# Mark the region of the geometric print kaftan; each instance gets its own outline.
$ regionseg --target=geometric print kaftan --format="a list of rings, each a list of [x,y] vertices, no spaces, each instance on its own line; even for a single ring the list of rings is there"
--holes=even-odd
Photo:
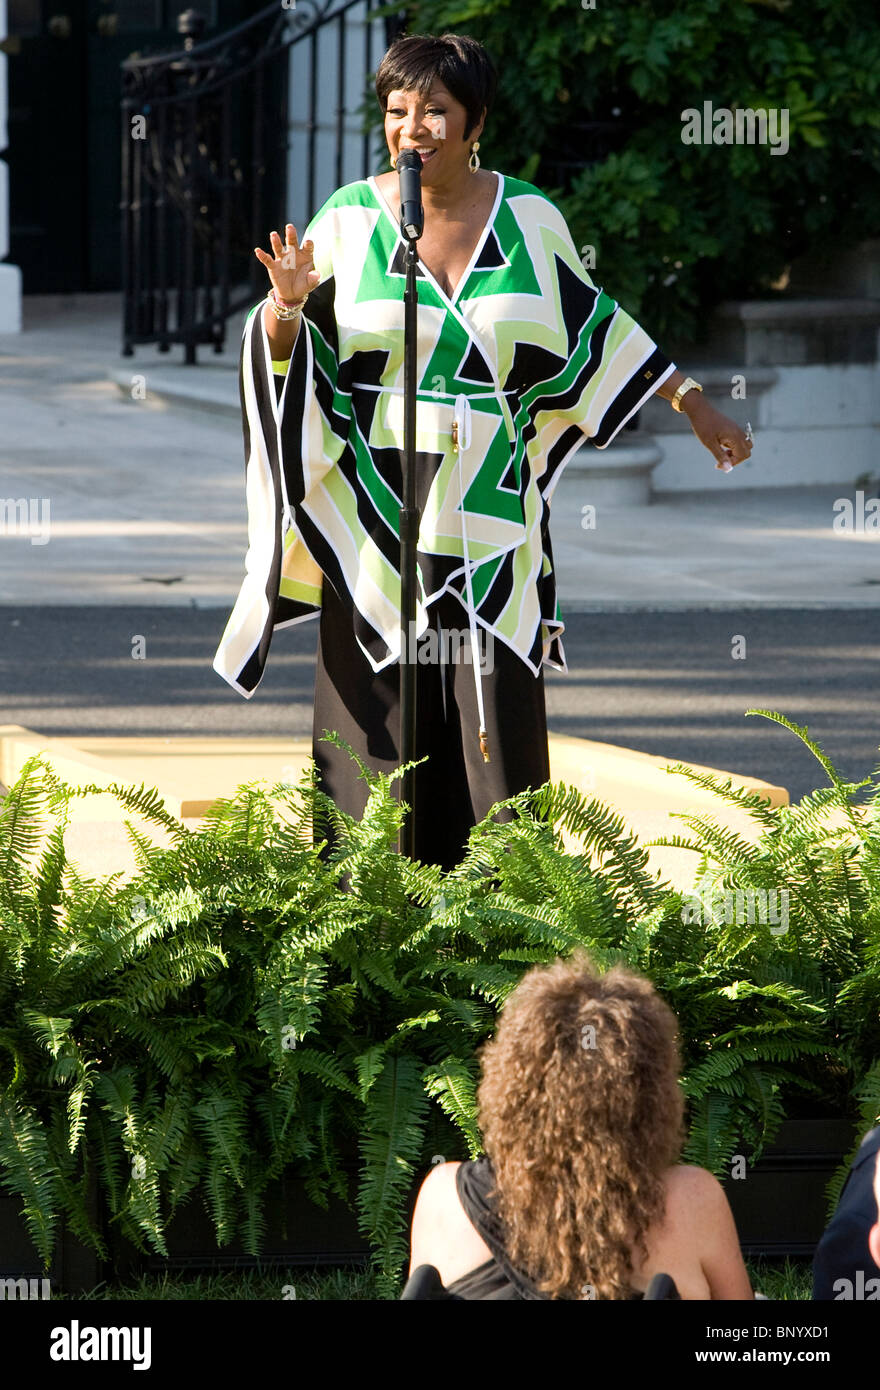
[[[640,326],[586,274],[560,210],[533,185],[499,173],[494,205],[468,267],[450,297],[418,262],[418,377],[416,488],[420,511],[417,636],[429,625],[428,605],[446,591],[458,596],[475,625],[510,647],[537,676],[543,664],[565,669],[549,524],[551,496],[565,464],[586,437],[602,449],[675,368]],[[301,239],[312,239],[320,285],[310,293],[290,363],[272,364],[260,303],[251,310],[243,333],[240,378],[245,447],[248,536],[246,575],[214,660],[214,669],[246,699],[260,684],[274,630],[317,616],[325,581],[351,610],[355,638],[376,672],[401,655],[399,544],[403,418],[405,247],[396,218],[372,177],[337,189],[315,216]],[[453,418],[468,425],[453,448]]]

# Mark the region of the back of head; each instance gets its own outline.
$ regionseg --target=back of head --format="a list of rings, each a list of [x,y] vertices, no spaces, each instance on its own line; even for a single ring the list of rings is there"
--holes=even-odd
[[[647,980],[619,965],[600,975],[582,951],[570,959],[530,970],[506,1001],[494,1037],[484,1046],[478,1102],[485,1147],[496,1177],[498,1212],[505,1225],[508,1255],[551,1297],[625,1298],[630,1291],[631,1252],[664,1212],[666,1169],[678,1159],[683,1141],[683,1100],[679,1082],[680,1061],[675,1016]]]

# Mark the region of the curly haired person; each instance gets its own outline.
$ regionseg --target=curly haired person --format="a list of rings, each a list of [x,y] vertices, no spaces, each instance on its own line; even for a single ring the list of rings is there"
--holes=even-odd
[[[433,1264],[448,1291],[465,1299],[639,1299],[656,1273],[671,1275],[682,1300],[753,1299],[730,1208],[720,1183],[706,1170],[679,1162],[684,1136],[676,1017],[647,980],[619,964],[601,975],[582,951],[568,960],[530,970],[506,1000],[494,1036],[483,1046],[478,1103],[485,1153],[479,1160],[438,1165],[421,1185],[412,1221],[410,1270]]]

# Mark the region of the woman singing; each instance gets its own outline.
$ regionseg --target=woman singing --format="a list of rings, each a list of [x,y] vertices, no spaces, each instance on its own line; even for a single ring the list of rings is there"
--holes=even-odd
[[[476,151],[495,92],[495,72],[485,49],[470,37],[402,37],[389,48],[375,76],[391,164],[405,148],[421,154],[424,232],[418,243],[418,379],[416,487],[421,519],[418,547],[417,757],[428,757],[416,772],[416,857],[448,867],[460,860],[470,827],[498,801],[549,779],[549,764],[542,667],[565,669],[549,524],[551,493],[567,460],[586,437],[602,449],[655,391],[681,410],[722,468],[749,457],[750,443],[736,424],[716,410],[611,297],[591,283],[560,211],[532,184],[482,168]],[[274,630],[320,614],[313,748],[324,789],[342,810],[359,817],[367,790],[348,755],[319,739],[335,729],[375,771],[391,772],[399,763],[400,562],[399,521],[403,425],[405,243],[400,233],[398,173],[391,171],[339,188],[314,217],[301,244],[293,225],[271,235],[272,252],[255,250],[272,282],[267,301],[251,310],[244,332],[241,365],[249,524],[247,575],[214,659],[214,669],[247,699],[258,688]]]

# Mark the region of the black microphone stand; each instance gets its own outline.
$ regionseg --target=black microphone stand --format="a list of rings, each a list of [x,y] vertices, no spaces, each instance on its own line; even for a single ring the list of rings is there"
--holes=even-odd
[[[407,240],[404,306],[404,442],[402,485],[402,506],[399,512],[401,599],[400,727],[400,760],[403,765],[412,762],[416,754],[416,669],[417,657],[415,636],[417,605],[416,551],[420,525],[420,511],[416,504],[415,467],[417,377],[417,296],[416,273],[417,256],[416,239],[401,226],[401,234]],[[399,832],[399,851],[415,859],[415,769],[410,768],[402,775],[400,797],[410,808]]]

